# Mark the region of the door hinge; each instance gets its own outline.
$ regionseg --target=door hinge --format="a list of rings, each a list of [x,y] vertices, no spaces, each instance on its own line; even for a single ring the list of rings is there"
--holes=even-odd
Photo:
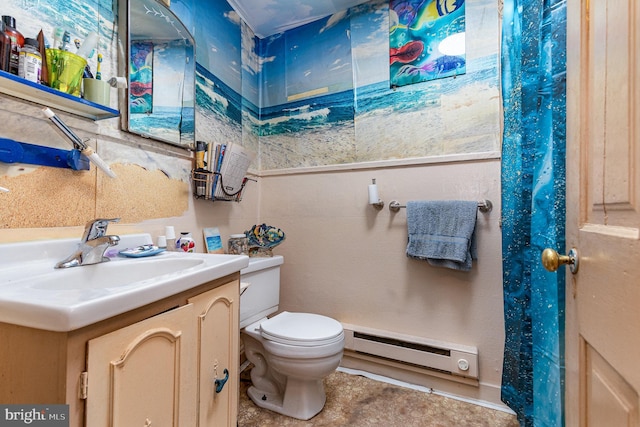
[[[87,399],[88,389],[88,372],[85,371],[80,374],[79,383],[79,398],[85,400]]]

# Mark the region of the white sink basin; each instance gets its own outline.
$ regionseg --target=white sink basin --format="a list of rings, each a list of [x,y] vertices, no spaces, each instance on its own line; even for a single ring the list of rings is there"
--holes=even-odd
[[[119,249],[151,243],[151,238],[148,234],[122,235],[120,244],[106,253],[114,255],[109,262],[92,265],[60,269],[54,269],[55,264],[69,255],[77,247],[78,239],[51,240],[0,245],[0,322],[8,323],[54,331],[68,331],[80,328],[156,301],[241,270],[248,266],[248,257],[235,255],[191,254],[168,252],[145,258],[124,258],[116,255]]]
[[[89,289],[111,289],[134,284],[138,286],[143,282],[156,281],[159,277],[170,274],[177,275],[183,274],[186,270],[203,265],[205,260],[197,258],[179,258],[157,257],[153,259],[141,260],[133,262],[122,262],[116,261],[86,266],[82,268],[77,267],[50,271],[52,266],[48,266],[47,271],[40,271],[37,275],[19,279],[15,283],[23,283],[26,287],[34,289],[65,291],[71,291]]]

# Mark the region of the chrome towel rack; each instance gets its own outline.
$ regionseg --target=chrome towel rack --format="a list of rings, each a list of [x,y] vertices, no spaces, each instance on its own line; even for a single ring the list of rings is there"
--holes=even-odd
[[[479,201],[477,205],[480,212],[485,213],[490,212],[493,206],[490,200],[484,199],[486,200]],[[394,200],[389,203],[389,210],[395,212],[399,211],[402,208],[406,208],[406,205],[401,205],[398,201]]]

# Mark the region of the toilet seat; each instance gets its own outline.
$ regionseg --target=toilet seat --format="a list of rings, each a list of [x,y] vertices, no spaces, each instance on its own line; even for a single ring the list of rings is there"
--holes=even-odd
[[[270,319],[264,321],[260,323],[260,332],[262,337],[270,341],[293,346],[308,347],[328,345],[343,340],[343,329],[341,323],[333,319],[322,315],[307,313],[293,313],[285,311]]]

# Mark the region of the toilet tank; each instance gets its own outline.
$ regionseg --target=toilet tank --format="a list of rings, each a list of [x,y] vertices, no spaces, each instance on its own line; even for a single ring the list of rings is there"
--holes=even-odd
[[[255,257],[249,259],[249,265],[240,271],[241,277],[240,318],[240,329],[270,314],[274,313],[278,310],[280,281],[280,267],[283,263],[283,256],[274,256],[272,257]]]

